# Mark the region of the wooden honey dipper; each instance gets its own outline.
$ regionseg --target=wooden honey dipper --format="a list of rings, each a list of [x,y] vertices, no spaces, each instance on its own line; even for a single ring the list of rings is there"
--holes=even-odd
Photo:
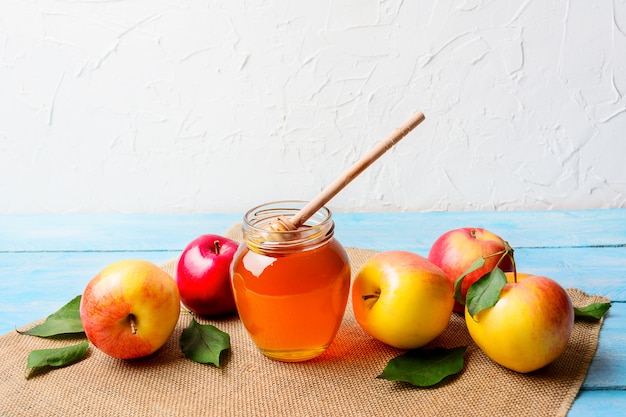
[[[283,216],[278,217],[268,225],[267,229],[274,231],[291,231],[296,230],[301,226],[316,212],[376,160],[403,138],[424,120],[426,116],[421,112],[417,112],[373,148],[333,182],[329,185],[319,194],[294,215],[290,218]]]

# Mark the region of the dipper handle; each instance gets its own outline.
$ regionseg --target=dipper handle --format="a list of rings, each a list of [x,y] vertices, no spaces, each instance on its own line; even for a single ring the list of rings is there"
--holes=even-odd
[[[290,219],[282,217],[278,219],[282,227],[288,230],[294,230],[306,222],[306,220],[316,212],[376,160],[397,143],[422,122],[426,118],[422,112],[418,112],[413,115],[373,148],[333,182],[330,184],[319,194]]]

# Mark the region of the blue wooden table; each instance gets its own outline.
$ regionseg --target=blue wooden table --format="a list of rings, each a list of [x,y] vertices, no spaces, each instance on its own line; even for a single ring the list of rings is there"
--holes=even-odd
[[[570,411],[569,416],[603,416],[626,415],[626,269],[626,209],[608,209],[604,210],[438,213],[335,213],[336,235],[345,246],[379,250],[404,249],[426,255],[430,246],[439,235],[450,229],[466,226],[484,227],[502,236],[514,248],[519,271],[540,274],[553,278],[566,287],[576,287],[590,294],[599,294],[611,298],[612,306],[601,329],[599,346],[583,386]],[[106,265],[120,259],[144,259],[159,263],[177,257],[189,241],[203,233],[222,233],[241,219],[241,214],[208,214],[196,215],[0,215],[0,335],[52,313],[76,295],[81,294],[87,282]]]

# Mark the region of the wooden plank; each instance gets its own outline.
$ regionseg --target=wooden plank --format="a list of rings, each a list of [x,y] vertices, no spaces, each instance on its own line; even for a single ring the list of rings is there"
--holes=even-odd
[[[602,389],[613,389],[617,387],[624,389],[626,385],[626,331],[626,303],[614,303],[605,317],[601,330],[600,336],[599,345],[582,388],[595,390]]]
[[[179,252],[156,251],[144,252],[88,252],[68,253],[58,252],[36,253],[0,253],[0,335],[49,315],[83,291],[88,281],[107,265],[120,259],[145,259],[158,264],[178,256]]]
[[[555,279],[565,287],[575,287],[592,294],[598,294],[607,296],[614,301],[626,301],[626,288],[624,284],[626,265],[626,248],[555,248],[553,249],[519,249],[516,253],[517,264],[519,270],[544,275]],[[38,257],[34,254],[5,254],[1,259],[0,274],[3,278],[2,283],[14,281],[16,272],[24,276],[23,266],[19,266],[14,263],[20,259],[29,259],[35,271],[39,270],[43,277],[50,266],[37,262]],[[69,263],[78,262],[77,259],[84,259],[84,255],[77,257],[60,253],[55,258],[64,259]],[[124,252],[111,252],[107,255],[103,255],[104,259],[115,260],[128,255]],[[144,254],[149,259],[162,259],[163,255],[158,252]],[[51,276],[45,286],[55,286]],[[178,251],[169,251],[170,256]],[[387,246],[392,249],[396,246]]]
[[[241,216],[232,214],[162,215],[40,215],[0,216],[0,252],[41,251],[118,251],[181,250],[194,238],[205,233],[222,233],[234,223],[241,220]]]
[[[588,391],[584,390],[579,392],[577,397],[567,415],[569,417],[613,417],[626,415],[626,391],[620,390],[612,390]]]
[[[626,301],[626,247],[586,248],[569,248],[521,248],[515,250],[516,265],[519,272],[526,272],[546,276],[553,279],[566,288],[571,287],[580,289],[590,294],[596,294],[608,297],[613,301]],[[387,240],[383,242],[377,242],[379,246],[370,249],[385,250],[404,248],[398,242]],[[428,250],[409,248],[417,253],[427,257]],[[360,241],[348,240],[348,242],[362,248],[367,246]]]
[[[515,247],[566,247],[589,246],[626,246],[626,209],[601,209],[599,210],[547,211],[489,211],[467,212],[389,213],[335,213],[336,233],[343,244],[371,249],[395,247],[419,251],[427,250],[440,235],[449,230],[461,227],[484,227],[499,235]]]
[[[626,287],[624,283],[626,267],[626,248],[555,248],[551,249],[520,249],[515,252],[519,271],[539,274],[551,277],[565,287],[575,287],[592,294],[598,294],[607,296],[614,301],[626,301]],[[27,253],[22,254],[14,253],[11,254],[1,254],[0,273],[2,284],[12,282],[16,279],[15,274],[22,276],[28,276],[28,272],[23,268],[30,268],[44,276],[52,267],[45,262],[58,263],[62,261],[36,261],[43,255]],[[79,254],[71,252],[65,255],[61,252],[52,258],[64,259],[68,265],[85,259],[85,255],[73,256]],[[112,252],[102,255],[96,255],[108,260],[120,259],[128,255],[124,252]],[[146,258],[163,260],[163,255],[157,251],[143,254]],[[54,274],[44,286],[54,286]],[[177,251],[169,251],[169,255],[177,254]],[[68,266],[66,272],[72,270]],[[28,259],[28,261],[19,261],[23,259]],[[6,292],[3,297],[7,296]]]
[[[484,227],[500,235],[515,247],[626,246],[626,209],[602,209],[596,210],[556,211],[454,212],[360,213],[335,213],[336,235],[345,245],[373,249],[398,248],[425,252],[441,234],[450,229],[466,226]],[[69,215],[0,215],[0,251],[99,250],[145,250],[180,249],[199,234],[208,233],[222,233],[232,225],[241,221],[242,213],[229,214],[159,214],[143,215],[139,214]]]
[[[555,280],[565,287],[573,287],[578,288],[590,294],[597,294],[609,297],[613,301],[626,301],[626,247],[594,248],[564,248],[520,249],[515,252],[516,263],[518,271],[531,273],[546,276]]]

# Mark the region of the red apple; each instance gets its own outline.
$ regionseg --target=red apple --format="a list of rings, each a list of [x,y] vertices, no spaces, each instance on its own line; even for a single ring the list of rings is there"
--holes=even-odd
[[[177,266],[176,280],[180,293],[181,301],[191,312],[203,316],[217,316],[231,314],[237,311],[231,287],[230,270],[230,265],[239,245],[236,241],[214,234],[206,234],[198,237],[189,243],[180,256]]]
[[[428,255],[428,259],[441,268],[448,278],[452,285],[479,257],[485,257],[485,265],[464,277],[461,289],[463,301],[470,286],[484,275],[488,273],[497,266],[505,272],[514,270],[511,258],[512,254],[508,253],[500,263],[501,256],[505,253],[507,245],[501,237],[483,228],[469,227],[463,227],[446,232],[437,239],[432,246]],[[454,312],[464,312],[464,305],[455,301]]]
[[[149,355],[164,345],[176,326],[180,311],[180,300],[176,283],[170,275],[151,262],[139,260],[128,260],[115,262],[106,267],[88,283],[81,298],[80,309],[80,317],[87,337],[98,349],[113,357],[121,359],[131,359]]]
[[[465,317],[468,331],[475,342],[487,356],[504,367],[523,373],[534,371],[554,361],[566,348],[573,328],[574,314],[572,303],[566,291],[555,281],[545,277],[528,274],[517,274],[517,282],[513,273],[507,273],[507,283],[502,289],[498,300],[494,306],[480,311],[472,317],[466,308]]]

